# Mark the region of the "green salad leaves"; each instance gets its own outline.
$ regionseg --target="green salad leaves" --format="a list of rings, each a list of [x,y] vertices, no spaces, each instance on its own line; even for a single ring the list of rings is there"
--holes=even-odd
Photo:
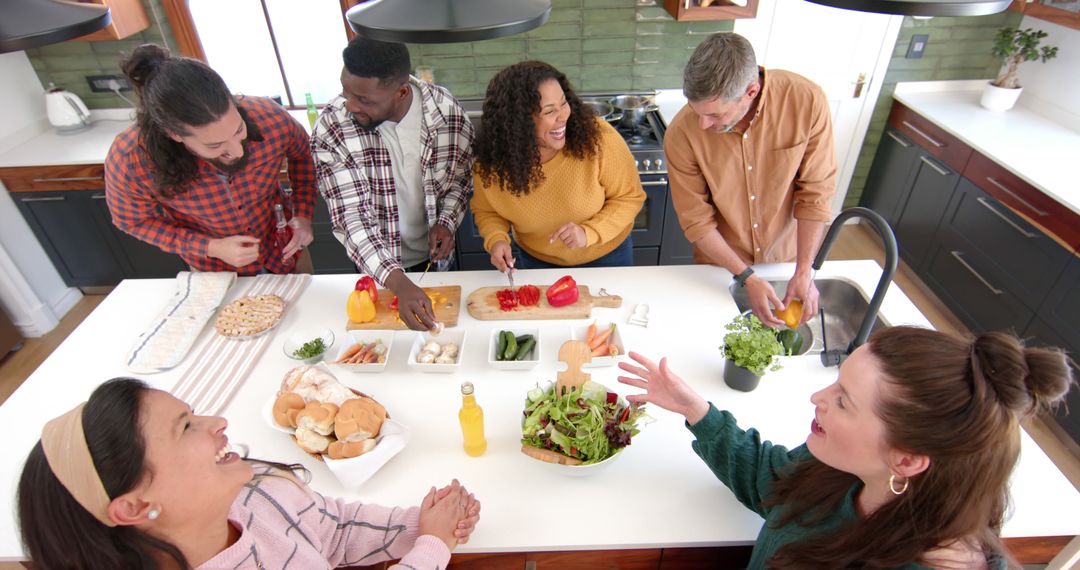
[[[635,404],[629,405],[601,384],[589,381],[580,388],[566,391],[560,396],[555,393],[555,385],[551,384],[545,389],[538,387],[530,391],[527,398],[522,429],[522,443],[542,449],[549,449],[582,460],[583,464],[597,463],[612,456],[631,442],[631,438],[639,432],[636,426],[639,418],[646,417],[643,408]]]

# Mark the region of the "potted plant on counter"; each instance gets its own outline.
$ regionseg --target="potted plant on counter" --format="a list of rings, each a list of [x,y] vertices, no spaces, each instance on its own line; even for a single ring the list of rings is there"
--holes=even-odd
[[[1048,36],[1047,32],[1030,28],[1022,29],[1011,27],[1005,27],[998,30],[991,53],[1003,60],[1003,67],[998,77],[987,84],[980,102],[981,106],[993,111],[1003,111],[1013,108],[1023,88],[1019,85],[1017,76],[1019,65],[1024,62],[1041,60],[1043,63],[1057,56],[1058,46],[1039,46],[1041,40]]]
[[[777,336],[776,331],[764,325],[757,317],[750,313],[744,313],[725,326],[728,332],[723,339],[723,345],[719,348],[726,360],[723,375],[725,383],[733,389],[748,392],[756,388],[762,375],[767,371],[775,371],[781,368],[775,357],[785,355],[787,351]]]

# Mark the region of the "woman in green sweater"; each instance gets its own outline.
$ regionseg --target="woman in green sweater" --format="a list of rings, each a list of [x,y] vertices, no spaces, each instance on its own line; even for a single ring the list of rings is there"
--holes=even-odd
[[[576,95],[565,75],[545,62],[526,61],[504,68],[489,82],[483,106],[483,124],[474,142],[475,166],[474,194],[471,203],[475,221],[494,266],[500,271],[516,268],[632,265],[630,231],[645,198],[633,157],[618,131],[596,116]],[[511,246],[511,230],[516,248]]]
[[[1046,410],[1062,399],[1072,382],[1064,354],[1054,349],[1025,348],[1014,335],[998,332],[980,334],[972,340],[911,326],[881,329],[843,363],[837,382],[810,397],[816,411],[806,443],[792,450],[762,440],[755,429],[741,430],[729,412],[720,412],[671,371],[664,358],[657,364],[633,352],[631,356],[641,367],[622,362],[619,367],[635,376],[620,376],[618,381],[647,391],[627,398],[632,402],[647,402],[683,415],[696,440],[693,449],[742,503],[766,519],[754,547],[750,568],[1005,568],[1012,565],[998,535],[1008,501],[1007,482],[1020,450],[1020,419]]]

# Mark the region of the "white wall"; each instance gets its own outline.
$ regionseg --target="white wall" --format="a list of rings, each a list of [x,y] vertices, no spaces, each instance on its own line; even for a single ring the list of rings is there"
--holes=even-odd
[[[19,212],[7,190],[0,182],[0,302],[25,337],[40,336],[52,329],[82,295],[78,290],[67,287]],[[9,146],[45,120],[45,106],[42,86],[25,53],[20,51],[0,54],[0,148]]]
[[[1026,62],[1020,66],[1019,74],[1020,84],[1025,88],[1020,100],[1030,109],[1041,110],[1043,114],[1064,117],[1074,129],[1080,130],[1080,31],[1028,16],[1024,16],[1020,28],[1034,28],[1046,31],[1049,35],[1042,40],[1042,45],[1054,45],[1059,47],[1057,57],[1045,63],[1037,62]]]

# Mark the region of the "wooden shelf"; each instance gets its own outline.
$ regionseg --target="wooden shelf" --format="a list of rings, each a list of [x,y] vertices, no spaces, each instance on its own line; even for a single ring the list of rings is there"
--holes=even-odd
[[[81,3],[101,5],[109,7],[112,20],[110,25],[99,31],[77,38],[71,41],[95,41],[123,39],[149,28],[150,22],[141,0],[81,0]]]

